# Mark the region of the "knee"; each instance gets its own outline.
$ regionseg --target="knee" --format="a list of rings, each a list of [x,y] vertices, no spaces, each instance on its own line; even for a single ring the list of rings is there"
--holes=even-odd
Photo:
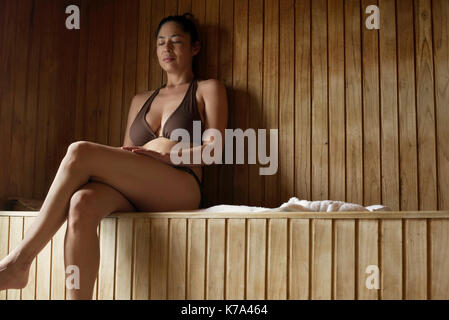
[[[68,228],[72,231],[78,231],[89,230],[92,228],[96,228],[100,222],[100,220],[98,217],[98,208],[96,208],[96,204],[95,200],[96,196],[92,191],[86,190],[81,190],[74,193],[70,201],[68,215],[67,220],[67,224]]]
[[[89,151],[91,148],[91,143],[86,141],[76,141],[78,142],[71,143],[67,149],[67,152],[64,158],[65,166],[66,168],[70,169],[74,169],[78,167],[81,163],[87,159]]]

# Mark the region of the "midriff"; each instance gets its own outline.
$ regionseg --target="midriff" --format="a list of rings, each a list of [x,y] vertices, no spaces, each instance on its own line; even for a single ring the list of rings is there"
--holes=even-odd
[[[172,148],[177,144],[180,143],[183,149],[185,148],[189,148],[191,147],[190,143],[184,143],[168,139],[163,136],[160,136],[156,138],[152,140],[151,140],[142,146],[140,147],[150,150],[161,153],[170,153]],[[195,173],[202,182],[202,167],[200,166],[196,166],[194,167],[190,167]],[[184,166],[183,164],[179,164],[179,166]]]

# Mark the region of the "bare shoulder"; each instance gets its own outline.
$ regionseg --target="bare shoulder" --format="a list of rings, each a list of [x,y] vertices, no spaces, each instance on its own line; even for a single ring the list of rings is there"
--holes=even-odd
[[[212,79],[203,80],[199,80],[198,83],[198,93],[201,100],[208,100],[211,98],[219,96],[219,97],[223,97],[223,95],[226,95],[226,88],[222,81],[216,79],[210,78]]]

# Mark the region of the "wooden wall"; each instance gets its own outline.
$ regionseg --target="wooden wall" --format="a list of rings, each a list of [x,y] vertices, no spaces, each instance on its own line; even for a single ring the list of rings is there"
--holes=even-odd
[[[13,196],[44,198],[68,145],[76,140],[87,140],[115,146],[122,145],[130,100],[135,93],[156,88],[166,81],[156,58],[154,31],[162,17],[190,10],[198,19],[203,47],[200,56],[199,76],[219,79],[227,86],[229,103],[229,128],[279,128],[279,166],[277,175],[259,176],[259,165],[219,165],[206,168],[206,206],[219,203],[256,205],[274,207],[294,196],[309,200],[332,199],[368,205],[381,203],[395,210],[441,210],[449,208],[449,109],[449,2],[445,0],[206,0],[20,0],[0,0],[0,99],[1,107],[0,140],[2,149],[0,161],[0,197]],[[65,7],[76,3],[81,9],[81,30],[65,29]],[[381,16],[380,30],[367,30],[365,8],[371,4],[379,5]]]

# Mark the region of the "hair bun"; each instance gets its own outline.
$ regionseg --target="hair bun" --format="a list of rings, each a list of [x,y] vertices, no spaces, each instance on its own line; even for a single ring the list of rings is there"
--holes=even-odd
[[[188,12],[186,13],[185,13],[181,16],[187,19],[193,20],[194,18],[193,14],[192,14]]]

